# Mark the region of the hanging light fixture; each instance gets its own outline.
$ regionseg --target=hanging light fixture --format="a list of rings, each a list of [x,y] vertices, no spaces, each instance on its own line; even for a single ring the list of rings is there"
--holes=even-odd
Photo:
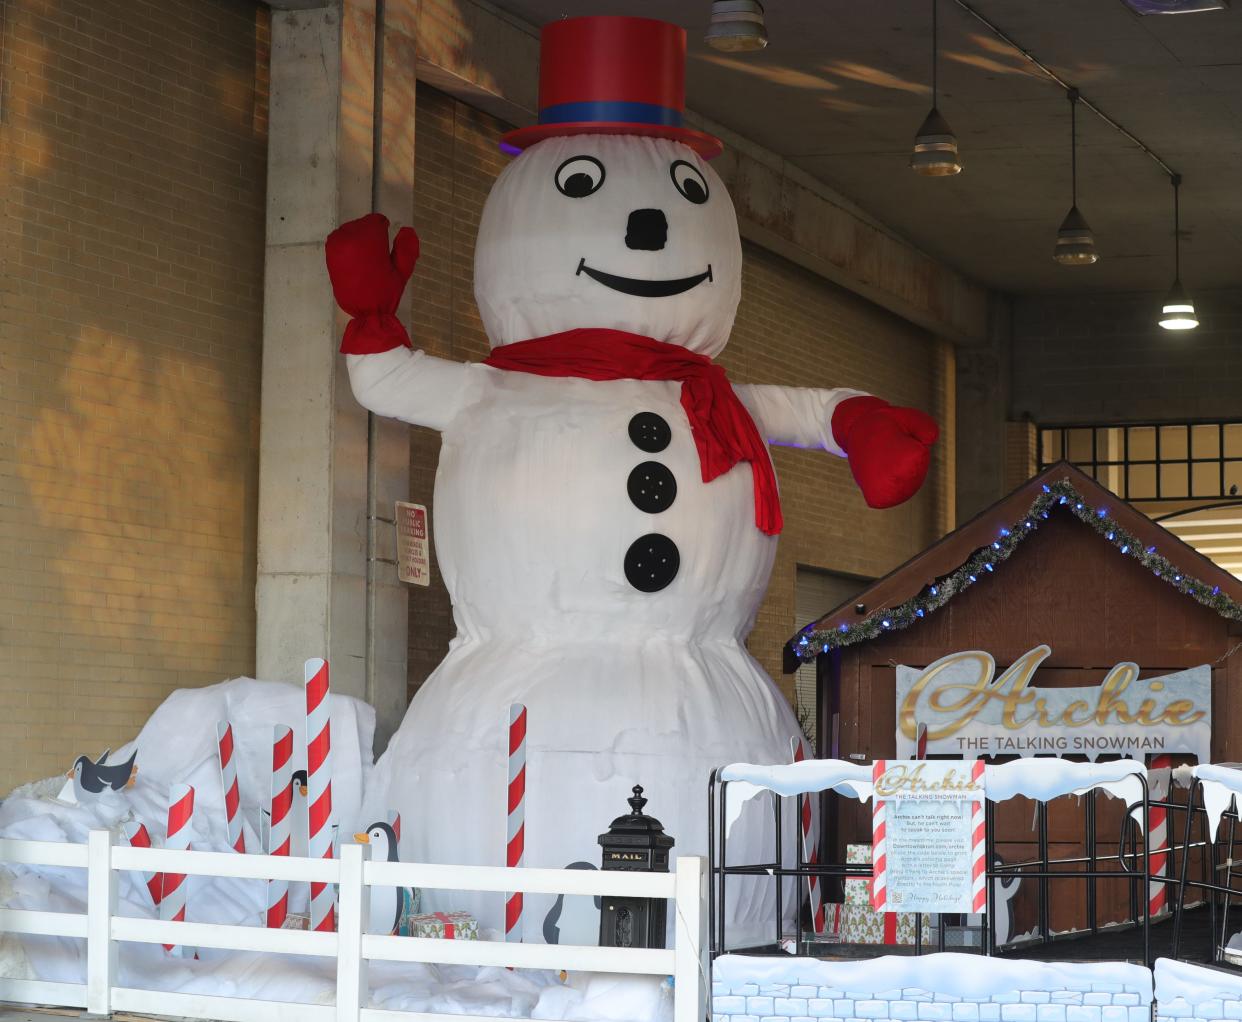
[[[1091,229],[1078,209],[1076,201],[1076,110],[1080,92],[1075,88],[1069,88],[1067,94],[1071,111],[1071,170],[1072,204],[1058,231],[1053,257],[1061,265],[1091,265],[1099,259]]]
[[[705,36],[706,43],[715,49],[726,52],[735,52],[757,50],[766,47],[768,40],[765,24],[764,9],[759,0],[713,0],[708,30]]]
[[[963,168],[959,158],[957,139],[936,106],[938,80],[937,76],[938,56],[937,15],[938,0],[932,0],[932,106],[917,134],[910,162],[911,169],[924,176],[946,176],[958,174]]]
[[[1175,260],[1175,279],[1163,306],[1158,325],[1169,330],[1186,330],[1196,328],[1199,324],[1193,303],[1180,282],[1180,238],[1179,193],[1181,181],[1181,174],[1172,174],[1171,179],[1174,198],[1174,238]]]

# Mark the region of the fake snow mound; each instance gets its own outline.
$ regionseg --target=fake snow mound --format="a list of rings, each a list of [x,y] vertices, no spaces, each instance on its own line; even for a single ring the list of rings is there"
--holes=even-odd
[[[1170,1007],[1179,999],[1189,1006],[1196,1006],[1210,1000],[1242,1000],[1242,977],[1216,968],[1207,968],[1172,959],[1161,958],[1156,960],[1154,967],[1155,987],[1162,1009]]]
[[[216,747],[216,721],[232,721],[247,849],[261,850],[262,811],[269,797],[273,725],[286,725],[294,730],[294,769],[305,769],[304,694],[300,686],[241,678],[204,688],[174,692],[154,713],[135,740],[110,754],[108,763],[122,763],[136,747],[138,775],[133,788],[101,794],[78,806],[58,800],[67,778],[54,777],[18,788],[0,803],[0,838],[83,843],[91,829],[112,828],[123,845],[122,827],[131,820],[145,824],[154,844],[163,844],[169,785],[188,782],[196,789],[191,844],[197,850],[229,852]],[[370,971],[371,1004],[376,1008],[594,1022],[630,1022],[672,1019],[672,993],[658,978],[574,974],[563,984],[553,972],[373,962]],[[335,989],[334,960],[200,949],[198,960],[169,958],[159,945],[120,944],[118,986],[297,1003],[332,1003]],[[334,807],[345,839],[371,822],[360,817],[362,798],[372,764],[374,709],[359,700],[334,694],[331,699]],[[0,907],[82,914],[86,906],[85,870],[0,864]],[[0,977],[75,983],[85,982],[85,942],[77,939],[0,934]],[[196,922],[261,926],[266,905],[266,883],[254,880],[190,877],[187,881],[187,918]],[[125,873],[118,884],[118,915],[151,918],[157,915],[139,875]],[[306,911],[306,885],[292,884],[291,910]],[[81,750],[95,759],[101,749]]]
[[[1203,801],[1209,820],[1211,833],[1216,835],[1222,816],[1234,802],[1237,795],[1242,792],[1242,771],[1237,764],[1203,764],[1193,767],[1193,774],[1202,784]]]
[[[911,988],[969,999],[980,999],[1023,990],[1079,990],[1092,982],[1118,984],[1139,994],[1144,1004],[1152,1002],[1152,975],[1145,967],[1121,962],[1083,963],[1048,963],[956,953],[940,953],[918,957],[886,956],[856,961],[825,961],[813,959],[723,955],[713,963],[713,981],[730,986],[748,982],[763,984],[814,984],[859,991],[881,991]]]

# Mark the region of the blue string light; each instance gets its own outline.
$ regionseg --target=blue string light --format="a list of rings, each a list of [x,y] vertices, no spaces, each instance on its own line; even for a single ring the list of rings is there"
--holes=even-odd
[[[965,588],[979,581],[979,570],[994,572],[996,563],[1007,559],[1020,542],[1036,528],[1037,520],[1049,519],[1049,506],[1071,505],[1072,513],[1117,546],[1121,554],[1135,557],[1157,577],[1228,618],[1242,622],[1242,606],[1223,594],[1219,585],[1210,588],[1199,580],[1181,575],[1167,559],[1157,554],[1155,545],[1144,548],[1116,522],[1109,519],[1107,507],[1089,508],[1068,480],[1061,480],[1051,485],[1041,484],[1043,494],[1036,499],[1021,524],[1015,526],[1017,537],[1007,527],[999,530],[1000,539],[979,550],[955,571],[928,585],[927,589],[904,604],[867,617],[860,621],[839,624],[836,630],[826,635],[808,626],[812,642],[823,642],[823,651],[905,627],[942,606]],[[790,648],[801,658],[810,659],[813,655],[805,637]]]

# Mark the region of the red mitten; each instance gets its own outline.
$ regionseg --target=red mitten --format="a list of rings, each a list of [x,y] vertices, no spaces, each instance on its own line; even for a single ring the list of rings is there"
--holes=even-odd
[[[874,508],[886,508],[900,504],[915,494],[924,481],[930,462],[930,447],[939,437],[939,429],[934,419],[917,409],[892,406],[876,397],[860,396],[843,400],[834,411],[831,424],[834,438],[847,455],[851,471],[868,505]]]
[[[336,301],[352,318],[346,329],[340,351],[346,354],[373,354],[404,346],[411,347],[407,331],[395,314],[403,292],[419,255],[419,239],[411,227],[403,227],[397,233],[390,252],[388,238],[389,220],[381,214],[373,213],[341,225],[328,236],[325,248],[326,262]]]

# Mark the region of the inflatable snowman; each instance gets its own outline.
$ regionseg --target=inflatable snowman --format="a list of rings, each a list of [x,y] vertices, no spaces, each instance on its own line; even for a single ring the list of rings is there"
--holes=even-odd
[[[711,768],[734,761],[786,762],[798,726],[784,697],[743,646],[768,582],[782,517],[768,443],[820,448],[848,459],[869,504],[887,507],[914,494],[925,475],[937,428],[927,416],[856,392],[731,384],[712,360],[727,344],[740,295],[742,253],[734,210],[722,182],[707,162],[722,146],[710,136],[681,127],[685,32],[661,21],[588,16],[555,22],[543,29],[539,124],[506,134],[502,145],[519,154],[496,180],[482,214],[476,249],[475,294],[493,352],[483,364],[459,364],[414,351],[393,312],[417,257],[417,238],[403,227],[389,253],[387,220],[376,214],[342,226],[330,237],[326,254],[337,300],[352,317],[343,344],[355,397],[369,410],[442,432],[432,520],[439,564],[453,603],[457,634],[445,659],[423,685],[370,780],[366,808],[403,814],[412,860],[496,865],[505,862],[507,730],[511,703],[527,706],[526,865],[555,867],[599,859],[597,840],[637,782],[681,854],[707,854],[707,781]],[[745,817],[730,841],[730,858],[772,854]],[[498,928],[502,898],[448,897]],[[537,940],[547,905],[528,896],[524,933]],[[743,917],[759,911],[758,892],[731,907]]]

